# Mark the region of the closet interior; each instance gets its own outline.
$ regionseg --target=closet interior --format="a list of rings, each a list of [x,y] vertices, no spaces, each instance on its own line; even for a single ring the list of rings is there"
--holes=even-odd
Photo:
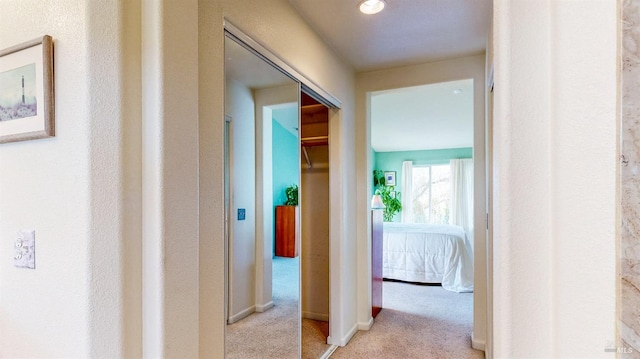
[[[325,346],[329,328],[329,272],[330,268],[329,257],[329,134],[329,109],[302,91],[301,96],[301,124],[300,135],[301,157],[301,257],[300,261],[301,269],[301,306],[303,322],[303,351],[310,350],[315,346],[305,342],[314,337],[322,336]],[[312,330],[316,333],[305,333]],[[318,345],[319,350],[324,347]]]

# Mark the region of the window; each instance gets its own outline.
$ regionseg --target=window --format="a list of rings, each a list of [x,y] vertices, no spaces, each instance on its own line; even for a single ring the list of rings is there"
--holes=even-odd
[[[450,174],[450,165],[435,165],[433,166],[414,166],[412,170],[413,206],[413,221],[416,223],[449,224]]]

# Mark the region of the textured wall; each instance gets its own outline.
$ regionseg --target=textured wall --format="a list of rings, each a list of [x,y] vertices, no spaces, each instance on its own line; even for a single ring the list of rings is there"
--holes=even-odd
[[[297,69],[342,100],[345,105],[336,118],[334,158],[340,157],[332,200],[346,211],[331,213],[337,225],[331,231],[336,239],[355,237],[354,213],[355,183],[347,179],[355,177],[353,87],[353,70],[338,58],[284,0],[261,2],[247,0],[153,1],[141,1],[0,0],[0,49],[46,34],[53,35],[55,46],[56,138],[0,145],[0,277],[0,357],[141,357],[141,307],[144,302],[145,356],[194,357],[199,350],[203,357],[222,357],[224,340],[223,169],[224,68],[222,22],[225,16]],[[333,273],[341,287],[331,292],[338,304],[333,312],[345,315],[333,323],[340,339],[355,324],[355,243],[341,240],[335,248],[341,251]],[[36,228],[36,271],[18,270],[11,265],[11,243],[18,228]],[[143,185],[145,212],[140,211]],[[144,294],[139,281],[145,277]],[[141,111],[140,90],[145,100]]]
[[[54,39],[56,137],[42,140],[3,144],[0,150],[0,259],[0,358],[37,357],[140,357],[140,201],[140,80],[139,4],[135,1],[119,2],[90,2],[74,0],[41,1],[3,0],[0,4],[0,49],[48,34]],[[36,229],[36,270],[17,269],[12,266],[12,243],[18,228]]]
[[[142,277],[143,357],[191,358],[197,356],[199,320],[200,264],[194,257],[199,252],[198,211],[209,204],[198,204],[199,187],[198,146],[198,69],[198,24],[193,20],[198,17],[197,0],[180,1],[158,0],[142,2],[141,46],[142,50],[142,183],[143,188],[142,235],[143,240]],[[221,126],[225,117],[219,116]]]
[[[256,236],[255,232],[256,212],[256,178],[255,165],[256,161],[255,138],[255,119],[254,102],[252,91],[240,82],[227,79],[226,104],[225,108],[226,114],[232,116],[230,135],[231,179],[230,232],[230,238],[234,238],[229,244],[229,265],[231,269],[229,275],[229,288],[230,292],[229,317],[239,321],[240,318],[233,318],[240,313],[247,315],[254,311],[255,304],[255,274]],[[246,220],[237,220],[237,212],[238,208],[244,208],[246,212]]]
[[[495,71],[494,120],[494,161],[493,312],[494,358],[613,358],[605,349],[607,343],[615,340],[616,274],[617,195],[618,91],[617,72],[618,14],[617,1],[536,1],[494,1],[494,57]]]
[[[621,342],[617,344],[625,348],[632,348],[636,354],[640,353],[640,313],[638,309],[640,305],[640,89],[638,85],[640,81],[640,0],[628,0],[624,2],[623,15],[623,29],[622,54],[623,58],[622,79],[622,117],[621,172],[621,210],[622,219],[620,257],[620,287],[619,330]]]
[[[0,251],[0,357],[44,357],[54,355],[73,357],[86,357],[89,352],[89,304],[87,278],[89,244],[87,240],[90,226],[89,210],[90,184],[88,156],[90,150],[87,96],[89,69],[85,40],[86,6],[80,1],[58,4],[54,1],[1,1],[0,6],[0,48],[5,48],[47,34],[53,36],[55,52],[56,138],[4,144],[0,148],[0,236],[3,244]],[[12,262],[12,246],[16,231],[22,228],[36,229],[36,269],[32,270],[14,268]]]

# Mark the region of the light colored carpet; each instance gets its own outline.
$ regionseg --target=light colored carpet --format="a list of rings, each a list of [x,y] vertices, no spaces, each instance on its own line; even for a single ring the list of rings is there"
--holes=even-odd
[[[233,324],[227,325],[226,338],[226,358],[250,359],[267,358],[298,358],[298,348],[299,318],[300,312],[298,308],[299,278],[298,270],[299,262],[298,258],[289,258],[275,257],[273,263],[273,297],[274,307],[263,313],[255,313],[240,321]]]
[[[484,352],[471,349],[471,342],[473,303],[473,293],[457,293],[448,291],[439,286],[428,286],[385,281],[383,285],[383,308],[370,331],[359,331],[345,347],[338,348],[330,358],[400,358],[404,359],[419,358],[484,358]]]
[[[329,322],[306,319],[302,319],[302,359],[316,359],[321,357],[331,346],[325,342],[329,334]]]

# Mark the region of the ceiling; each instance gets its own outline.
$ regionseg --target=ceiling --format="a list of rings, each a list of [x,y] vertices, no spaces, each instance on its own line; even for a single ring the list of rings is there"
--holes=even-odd
[[[485,48],[489,25],[492,0],[386,0],[387,5],[384,11],[375,15],[364,15],[357,10],[358,0],[288,0],[332,48],[359,72],[434,61],[482,53]],[[377,152],[469,147],[473,146],[473,80],[465,80],[371,93],[372,146]],[[262,88],[290,83],[290,79],[232,41],[227,41],[225,48],[227,75],[252,88]],[[291,109],[274,109],[274,116],[286,129],[295,134],[297,123],[290,114]],[[457,89],[463,90],[459,95],[452,92]]]
[[[463,80],[406,88],[375,92],[371,93],[371,146],[377,152],[442,149],[473,147],[473,79]]]
[[[376,15],[364,15],[358,9],[359,0],[288,0],[292,5],[332,48],[358,72],[363,72],[442,60],[484,53],[490,25],[492,0],[386,0],[386,8]],[[371,93],[372,148],[377,151],[396,151],[471,147],[473,143],[473,80],[465,80],[397,90]],[[459,95],[452,92],[457,89],[463,90]]]
[[[299,112],[297,103],[291,103],[289,104],[285,104],[272,107],[272,114],[273,120],[277,121],[281,126],[292,134],[296,137],[298,137],[298,118]]]
[[[277,86],[295,83],[292,79],[285,75],[275,68],[234,41],[225,37],[225,73],[226,77],[233,79],[252,89],[257,89]]]
[[[422,63],[482,53],[485,49],[491,17],[491,0],[386,0],[386,8],[381,12],[374,15],[361,14],[357,8],[359,0],[288,0],[331,47],[358,72]]]

